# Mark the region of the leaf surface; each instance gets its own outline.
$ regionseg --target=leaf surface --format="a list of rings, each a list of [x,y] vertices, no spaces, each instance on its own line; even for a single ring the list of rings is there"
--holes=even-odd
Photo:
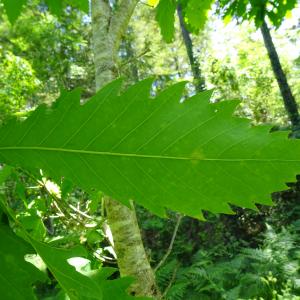
[[[27,0],[2,0],[5,10],[9,20],[12,24],[15,22],[20,15],[24,6],[27,4]]]
[[[65,249],[52,247],[44,243],[39,242],[33,239],[29,239],[32,245],[40,256],[66,293],[67,293],[71,300],[113,300],[126,299],[130,300],[133,299],[143,299],[141,298],[135,298],[127,294],[126,290],[132,282],[133,280],[129,278],[125,278],[114,280],[107,280],[108,277],[114,273],[117,269],[109,268],[103,268],[99,270],[80,271],[75,269],[75,267],[70,264],[69,259],[86,257],[87,254],[84,248],[79,246],[71,249]]]
[[[0,247],[0,291],[1,299],[10,300],[31,300],[36,299],[31,286],[35,281],[43,279],[41,272],[29,262],[25,261],[24,256],[30,253],[34,253],[34,250],[24,241],[13,233],[7,225],[0,224],[0,234],[1,238]]]
[[[93,270],[89,268],[80,268],[80,264],[74,263],[74,259],[79,261],[87,256],[86,250],[80,246],[69,249],[52,247],[45,243],[37,241],[28,235],[22,228],[18,228],[26,241],[19,237],[6,225],[0,223],[0,234],[1,238],[0,249],[0,287],[1,299],[10,300],[30,300],[37,299],[33,292],[32,285],[38,281],[45,281],[46,277],[43,273],[32,264],[25,260],[26,254],[38,254],[62,288],[68,295],[71,300],[137,300],[150,300],[150,298],[130,296],[127,292],[128,288],[134,280],[128,277],[121,278],[114,280],[108,280],[108,277],[115,273],[116,269],[112,268],[103,268]]]
[[[90,12],[89,11],[89,1],[87,0],[46,0],[46,4],[47,4],[51,12],[52,13],[57,16],[59,16],[62,14],[63,10],[66,6],[71,5],[81,10],[86,13]]]
[[[173,0],[160,0],[156,8],[156,19],[159,24],[161,31],[161,33],[164,39],[167,43],[172,42],[172,41],[174,37],[175,30],[175,26],[174,24],[175,20],[176,2]]]
[[[188,0],[185,7],[184,8],[185,21],[191,26],[193,32],[198,32],[198,31],[203,29],[206,22],[208,13],[214,1],[212,0],[201,1],[197,0]]]
[[[119,96],[120,83],[119,79],[105,87],[84,105],[80,105],[80,95],[79,90],[63,94],[51,109],[41,105],[25,122],[12,121],[0,130],[0,162],[30,168],[34,167],[43,169],[55,180],[65,177],[87,190],[97,189],[127,205],[131,198],[158,215],[163,215],[166,208],[192,216],[201,218],[201,211],[206,210],[216,213],[231,213],[229,203],[242,207],[255,208],[255,203],[271,204],[270,193],[287,188],[284,182],[291,182],[300,171],[300,141],[288,139],[286,133],[280,132],[269,133],[270,126],[253,127],[248,120],[232,116],[238,101],[226,101],[216,104],[208,103],[212,92],[203,92],[180,103],[184,83],[177,84],[160,93],[154,100],[149,98],[152,81],[148,80],[137,83]]]
[[[70,5],[81,10],[86,13],[90,12],[89,11],[89,1],[87,0],[45,0],[45,2],[49,8],[52,14],[53,14],[59,17],[62,13],[64,8]],[[22,13],[22,11],[28,4],[28,0],[0,0],[0,2],[3,2],[4,7],[9,20],[11,24],[14,24],[19,17]]]

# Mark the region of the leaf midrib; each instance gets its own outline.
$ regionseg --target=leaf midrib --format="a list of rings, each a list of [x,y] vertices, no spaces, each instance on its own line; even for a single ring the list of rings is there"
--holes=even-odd
[[[199,161],[208,161],[231,162],[241,162],[245,161],[262,162],[300,162],[300,159],[294,159],[296,160],[288,159],[269,159],[263,158],[259,159],[255,158],[218,158],[192,157],[178,156],[158,155],[131,153],[124,153],[101,151],[95,151],[80,149],[59,148],[51,147],[47,147],[25,146],[16,147],[10,146],[12,147],[0,147],[0,151],[10,151],[15,150],[13,151],[25,150],[38,151],[59,152],[81,154],[87,154],[103,156],[131,157],[136,158],[162,159],[171,160],[176,160]]]

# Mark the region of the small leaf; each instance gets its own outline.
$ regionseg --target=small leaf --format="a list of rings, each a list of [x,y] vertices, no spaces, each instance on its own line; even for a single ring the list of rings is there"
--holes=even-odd
[[[65,199],[72,190],[73,189],[73,185],[71,181],[67,179],[64,179],[61,185],[61,198],[64,199]]]
[[[97,210],[99,205],[101,202],[102,196],[102,192],[97,191],[90,194],[90,201],[88,205],[89,212],[90,214],[94,214]]]
[[[12,173],[13,168],[9,166],[2,166],[4,167],[0,167],[0,184],[1,186]]]
[[[208,13],[214,1],[212,0],[189,0],[186,6],[183,11],[185,19],[189,25],[193,28],[193,31],[198,31],[203,29],[205,24],[207,20]]]
[[[46,229],[41,219],[41,218],[34,209],[29,209],[24,213],[20,214],[16,217],[18,221],[22,224],[22,227],[26,230],[29,235],[35,239],[39,240],[43,240],[46,234]]]
[[[93,244],[98,243],[102,241],[103,241],[104,237],[104,236],[100,234],[97,230],[90,230],[87,234],[87,240],[89,244]]]
[[[27,207],[26,190],[26,189],[24,185],[19,179],[16,175],[16,181],[15,190],[17,195],[23,202],[25,206],[26,207]]]
[[[165,41],[168,43],[172,42],[173,38],[174,38],[175,26],[174,27],[175,18],[176,4],[174,0],[160,0],[159,3],[156,8],[156,19],[159,24],[161,31],[161,33]]]

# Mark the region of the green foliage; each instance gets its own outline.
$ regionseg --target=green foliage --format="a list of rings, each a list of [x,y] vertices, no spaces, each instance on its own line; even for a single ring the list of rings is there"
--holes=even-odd
[[[289,123],[280,92],[263,43],[253,24],[245,23],[232,27],[232,23],[227,26],[219,23],[218,32],[218,36],[223,36],[222,43],[222,54],[219,47],[220,41],[214,39],[214,33],[211,37],[210,45],[207,51],[201,58],[204,71],[206,75],[206,81],[208,86],[212,85],[215,89],[214,97],[215,101],[222,101],[222,99],[241,99],[241,105],[238,110],[239,115],[248,117],[256,124],[275,124],[287,128]],[[278,45],[282,66],[290,84],[296,99],[298,99],[300,83],[299,78],[299,71],[294,62],[294,56],[291,55],[291,49],[294,49],[294,45],[286,37],[290,32],[297,35],[292,26],[287,29],[281,29],[273,34],[274,39]]]
[[[43,243],[30,239],[31,243],[39,255],[43,260],[51,272],[68,295],[71,300],[93,300],[110,299],[114,300],[123,299],[136,299],[128,295],[125,291],[132,282],[132,280],[125,278],[119,279],[115,281],[105,280],[117,270],[110,268],[103,268],[96,270],[92,270],[86,261],[81,258],[88,256],[82,247],[78,247],[69,249],[62,249],[51,247]]]
[[[62,14],[64,7],[70,5],[74,7],[78,8],[86,13],[88,13],[89,9],[89,4],[88,0],[45,0],[45,1],[49,8],[51,12],[55,15],[59,16]]]
[[[61,193],[55,184],[44,178],[36,178],[36,182],[41,184],[40,189],[31,189],[34,184],[20,172],[9,167],[5,167],[0,171],[1,193],[0,203],[9,216],[16,232],[24,238],[31,246],[18,237],[18,240],[26,246],[26,251],[20,259],[24,260],[24,254],[27,260],[45,272],[46,268],[51,275],[46,282],[40,283],[32,276],[32,281],[25,282],[28,288],[33,284],[35,293],[44,300],[46,295],[52,296],[56,299],[66,299],[61,288],[67,293],[70,299],[134,299],[125,292],[132,282],[132,278],[125,278],[113,280],[106,280],[117,271],[113,268],[103,268],[101,262],[106,252],[98,245],[104,238],[98,229],[102,227],[101,221],[95,219],[80,211],[80,207],[77,202],[80,198],[78,190],[75,200],[71,201],[73,192],[67,183],[61,184]],[[2,193],[15,177],[19,178],[19,186],[22,185],[22,196],[18,196],[19,192],[15,191],[12,195],[6,194],[5,199]],[[3,237],[3,253],[11,253],[12,257],[16,255],[9,247],[22,248],[12,243],[6,242],[5,234],[9,234],[16,238],[13,232],[6,225],[4,233],[0,232]],[[6,269],[0,270],[0,278],[5,275],[9,278],[18,271],[8,260]],[[84,221],[79,213],[76,217],[66,209],[69,203],[77,206],[79,212],[85,216]],[[44,193],[46,189],[48,194],[59,193],[51,199]],[[57,216],[52,208],[59,205]],[[15,288],[21,288],[21,284],[16,281]],[[99,193],[93,197],[99,201]],[[60,225],[57,220],[58,216],[62,219]],[[87,206],[91,202],[84,199]],[[94,203],[92,210],[98,209]],[[47,227],[47,237],[45,237],[45,227]],[[11,187],[7,190],[11,193],[13,189]],[[5,215],[1,215],[2,219],[7,219]],[[59,194],[67,198],[59,198]],[[12,297],[18,298],[12,292]],[[2,185],[6,179],[8,183]],[[68,214],[69,221],[64,214]],[[18,197],[25,198],[20,201]],[[36,299],[33,295],[30,299]],[[6,284],[3,288],[7,288]]]
[[[203,29],[205,24],[207,20],[208,11],[210,10],[214,0],[203,1],[195,0],[160,0],[157,6],[156,11],[156,19],[160,27],[162,36],[167,43],[169,43],[173,41],[175,30],[175,14],[177,6],[181,7],[184,20],[189,31],[196,33]]]
[[[0,75],[0,123],[4,121],[5,119],[22,110],[23,110],[26,104],[26,100],[30,97],[38,90],[40,83],[30,63],[25,59],[21,57],[17,56],[10,52],[5,52],[0,50],[0,67],[2,71]]]
[[[269,134],[270,126],[251,127],[248,120],[232,117],[237,101],[227,101],[209,105],[210,92],[201,93],[181,104],[179,102],[184,85],[177,84],[160,93],[155,100],[148,98],[151,80],[145,80],[133,86],[119,96],[120,81],[116,81],[105,87],[85,105],[79,106],[80,96],[78,91],[63,94],[51,109],[41,105],[24,123],[12,121],[1,129],[0,155],[3,162],[28,168],[42,168],[52,178],[59,182],[62,176],[69,178],[74,184],[89,190],[96,188],[126,204],[131,198],[157,214],[164,214],[164,208],[169,208],[196,217],[201,217],[201,210],[231,213],[228,203],[244,207],[255,208],[254,203],[270,204],[269,195],[272,191],[285,189],[284,182],[292,181],[299,167],[298,153],[300,144],[296,141],[287,139],[286,133],[278,132]],[[90,177],[91,172],[96,176]]]
[[[259,299],[290,300],[299,298],[297,287],[298,277],[297,237],[288,230],[272,232],[269,227],[264,240],[257,241],[257,234],[265,228],[264,223],[267,214],[269,222],[279,227],[299,218],[299,191],[293,189],[285,194],[278,193],[277,206],[272,208],[260,207],[261,213],[234,208],[235,216],[215,216],[205,213],[206,223],[184,217],[170,257],[170,262],[157,273],[158,280],[167,299]],[[34,174],[36,178],[20,170],[7,167],[0,171],[0,183],[4,182],[13,170],[13,174],[0,189],[5,198],[1,200],[17,220],[10,223],[14,230],[20,226],[32,237],[48,266],[47,272],[51,274],[46,283],[35,282],[36,276],[23,281],[25,290],[32,294],[31,284],[39,299],[67,299],[61,284],[74,298],[80,291],[81,284],[75,284],[58,275],[60,270],[98,289],[105,299],[127,299],[124,290],[130,285],[130,279],[115,280],[107,283],[102,265],[116,264],[114,257],[107,252],[108,244],[102,227],[106,220],[100,211],[102,194],[89,188],[99,186],[105,192],[103,185],[93,182],[88,187],[90,194],[78,189],[73,190],[73,183],[61,178],[65,173],[63,168],[73,167],[68,174],[86,176],[90,179],[96,175],[89,169],[83,175],[74,158],[66,158],[69,165],[56,167],[61,161],[58,154],[49,160],[49,170],[40,151],[31,152],[22,150],[29,162],[16,165],[31,165],[31,161],[36,160],[36,168],[45,168],[44,175]],[[11,69],[4,58],[0,63],[2,70],[0,84],[5,96],[1,104],[5,104],[3,119],[24,109],[45,101],[49,103],[56,97],[60,87],[71,89],[79,85],[86,89],[83,101],[94,92],[92,56],[89,50],[90,22],[76,9],[64,9],[62,2],[49,0],[47,5],[34,5],[39,1],[28,1],[29,7],[11,27],[1,11],[0,29],[2,53],[14,59],[14,65]],[[250,117],[255,124],[274,122],[281,124],[288,124],[270,66],[260,41],[249,31],[225,33],[213,22],[211,28],[207,27],[202,36],[191,36],[202,68],[206,66],[205,73],[207,86],[213,85],[218,89],[214,94],[213,101],[229,98],[243,99],[238,113]],[[158,79],[153,86],[152,95],[175,82],[191,77],[183,43],[177,42],[180,35],[178,24],[174,24],[176,4],[174,0],[167,18],[161,7],[160,21],[171,41],[174,32],[174,42],[167,48],[162,42],[151,10],[144,5],[138,7],[131,25],[133,29],[124,39],[128,40],[133,54],[123,57],[127,60],[120,63],[119,72],[123,74],[127,67],[131,82],[158,73]],[[251,203],[268,198],[268,193],[276,189],[284,189],[284,180],[293,180],[297,167],[283,178],[280,170],[286,170],[283,162],[276,172],[265,168],[258,169],[250,164],[239,169],[231,166],[222,172],[215,163],[211,168],[211,182],[203,176],[206,186],[200,184],[201,192],[192,205],[194,213],[198,215],[204,201],[209,203],[213,193],[225,194],[219,203],[231,202],[237,192],[242,207],[244,194],[249,195],[258,186],[259,191],[266,184],[268,188],[264,199],[259,193],[251,199]],[[29,139],[38,145],[44,139],[48,143],[60,136],[53,133],[60,130],[64,135],[74,113],[74,123],[82,121],[77,118],[84,106],[78,107],[79,100],[70,95],[50,108],[39,108],[40,115],[33,114],[31,121],[15,124],[7,136],[14,135],[18,130],[29,133],[35,116],[38,120]],[[174,224],[173,219],[162,219],[143,210],[143,214],[139,211],[143,232],[153,264],[158,262],[168,248]],[[202,116],[198,121],[192,109],[208,112],[201,96],[197,97],[177,106],[191,105],[190,101],[198,103],[183,117],[172,105],[161,111],[163,116],[148,124],[147,130],[160,132],[164,126],[168,138],[175,137],[192,114],[194,124],[203,122]],[[196,33],[196,27],[203,26],[210,1],[181,1],[187,29]],[[199,127],[207,132],[208,150],[224,151],[225,139],[230,139],[230,144],[235,145],[241,137],[248,139],[247,130],[237,133],[236,139],[225,134],[223,143],[219,143],[221,136],[209,141],[215,135],[213,130],[221,132],[226,129],[225,118],[222,125],[217,117],[206,126]],[[142,111],[138,105],[136,110],[129,109],[117,120],[109,114],[108,106],[99,113],[92,135],[99,123],[102,131],[114,138],[119,137],[109,126],[109,118],[116,120],[116,131]],[[291,78],[296,97],[299,89],[298,79],[298,65],[292,63],[287,41],[288,31],[284,38],[276,40],[282,51],[284,69]],[[172,180],[185,179],[187,166],[179,169],[171,165],[168,172],[163,168],[153,176],[167,188]],[[190,189],[177,195],[178,187],[169,187],[171,193],[162,204],[157,200],[159,207],[169,205],[174,197],[179,209],[189,205]],[[107,168],[95,168],[99,177],[118,189],[120,176],[109,163]],[[19,265],[23,266],[25,252],[19,256],[16,250],[0,243],[0,249],[5,253],[11,251]],[[145,206],[147,202],[147,193],[154,186],[147,181],[141,192],[145,193],[145,197],[134,196]],[[109,104],[113,112],[120,102],[125,109],[125,100],[112,96]],[[65,259],[80,263],[84,256],[91,262],[76,267],[80,275]],[[213,41],[220,46],[214,48],[220,54],[215,57],[207,45]],[[257,138],[257,145],[270,134],[266,131]],[[224,43],[220,36],[227,38],[229,51],[226,57]],[[127,181],[120,189],[126,185],[126,201],[132,187]],[[26,254],[34,252],[32,247],[18,239],[26,248]],[[41,127],[41,139],[34,140],[37,127]],[[178,117],[182,119],[176,128],[170,122]],[[242,181],[230,184],[232,173]],[[269,176],[279,176],[275,187],[272,183]],[[21,160],[16,152],[10,154],[13,161]],[[57,181],[58,186],[46,178],[48,174]],[[191,144],[190,149],[202,144],[202,140]],[[187,178],[185,188],[196,182]],[[154,203],[150,208],[157,213],[161,212]],[[127,178],[125,162],[120,168]],[[11,13],[18,15],[18,2]],[[63,121],[63,109],[68,117],[67,122]],[[10,271],[15,270],[11,264],[4,267]],[[151,99],[156,105],[164,99]],[[129,51],[126,44],[119,53]],[[249,145],[241,139],[241,144],[245,149]],[[50,10],[61,18],[56,18],[49,14]],[[59,128],[54,129],[57,120],[61,121]],[[129,100],[136,90],[124,97]],[[98,144],[101,149],[109,139]],[[158,170],[160,163],[150,165]],[[118,159],[112,158],[113,164],[118,165]],[[255,175],[260,175],[260,180],[252,180]],[[222,192],[220,186],[226,186],[226,193]],[[245,244],[249,248],[240,250],[240,246]],[[282,138],[282,142],[290,144],[295,144]],[[221,110],[218,104],[209,106]],[[79,259],[72,260],[75,255],[82,255]],[[176,99],[170,100],[176,102],[180,97],[178,91]],[[74,248],[79,243],[84,249]],[[185,140],[190,143],[196,136]],[[289,1],[281,1],[284,6]],[[250,189],[244,186],[246,181]],[[118,102],[111,106],[111,101]],[[94,103],[100,100],[96,97]]]
[[[8,17],[10,22],[13,23],[15,22],[21,13],[24,5],[26,4],[27,0],[2,0],[4,6]]]
[[[160,25],[161,33],[166,42],[170,42],[173,40],[175,29],[174,24],[175,20],[176,2],[173,0],[161,0],[158,5],[156,9],[156,19]]]
[[[193,258],[193,263],[189,266],[179,266],[175,259],[169,262],[158,271],[157,278],[160,286],[164,289],[171,284],[171,287],[167,288],[166,299],[172,300],[191,299],[225,299],[229,300],[244,299],[299,299],[299,283],[300,275],[298,270],[299,248],[297,245],[299,238],[295,227],[284,229],[280,232],[276,232],[272,227],[267,226],[267,230],[263,237],[263,244],[260,249],[246,248],[239,249],[239,252],[234,258],[225,260],[223,255],[223,260],[216,260],[215,256],[219,249],[203,250],[199,251]]]
[[[34,2],[30,4],[30,8],[24,12],[12,27],[5,18],[1,18],[0,30],[1,40],[1,44],[4,53],[10,53],[15,56],[21,61],[26,60],[33,71],[30,77],[26,76],[28,83],[20,80],[14,80],[14,91],[17,86],[19,90],[26,92],[23,96],[27,101],[27,105],[31,107],[40,103],[46,102],[49,103],[57,98],[60,89],[64,89],[68,90],[80,86],[84,87],[84,96],[92,94],[94,90],[93,65],[90,46],[90,22],[86,15],[73,8],[69,8],[63,12],[59,19],[49,13],[44,7]],[[35,89],[34,93],[29,93],[23,88],[34,80],[38,80],[39,86],[39,90]],[[5,91],[9,95],[9,79],[3,85]],[[2,75],[8,77],[7,71]],[[0,7],[0,17],[1,15],[1,5]],[[28,72],[24,72],[24,77]],[[11,110],[15,111],[17,107]]]
[[[134,280],[126,277],[114,280],[107,280],[117,270],[113,268],[102,268],[92,269],[89,260],[84,258],[88,256],[83,247],[78,246],[73,248],[57,248],[38,241],[34,239],[25,232],[26,228],[22,227],[17,228],[18,232],[26,241],[15,235],[7,225],[0,225],[1,245],[0,249],[1,257],[0,261],[1,265],[0,276],[1,286],[0,290],[5,299],[26,299],[31,300],[36,298],[31,287],[32,284],[41,281],[45,281],[45,275],[36,268],[40,264],[38,258],[42,259],[42,263],[51,271],[51,273],[68,296],[70,300],[95,300],[108,299],[117,300],[122,299],[126,300],[135,299],[147,300],[149,298],[135,298],[127,294],[126,290]]]
[[[296,7],[297,1],[295,0],[290,0],[284,1],[278,0],[274,1],[264,0],[253,0],[249,1],[239,0],[211,0],[207,1],[201,0],[160,0],[157,9],[157,19],[161,29],[162,36],[166,42],[172,42],[174,35],[174,15],[177,4],[181,6],[183,11],[184,20],[190,32],[197,33],[204,28],[207,18],[208,13],[211,9],[213,4],[215,3],[217,8],[217,13],[221,15],[227,22],[229,18],[234,18],[240,22],[246,20],[254,20],[256,27],[258,28],[266,17],[278,28],[282,23],[287,14]]]
[[[20,212],[16,217],[17,221],[21,223],[23,228],[35,239],[39,240],[43,240],[45,237],[46,233],[46,229],[37,210],[34,208],[29,208],[24,212]]]
[[[49,8],[52,13],[58,16],[62,14],[63,9],[68,6],[71,5],[80,9],[87,13],[88,13],[89,7],[88,0],[45,0],[45,2]],[[9,20],[13,25],[15,22],[21,14],[25,6],[30,4],[30,1],[26,0],[1,0],[0,2],[2,2],[5,8],[7,16],[8,16]]]
[[[132,52],[133,56],[126,66],[131,66],[138,70],[138,77],[132,78],[132,72],[128,73],[124,67],[120,69],[125,78],[130,78],[132,83],[145,78],[147,78],[154,73],[157,77],[154,87],[155,91],[158,91],[171,84],[182,80],[182,78],[188,79],[190,69],[184,43],[178,43],[177,41],[181,39],[180,29],[178,27],[179,24],[175,24],[175,32],[174,41],[166,47],[166,43],[162,39],[162,35],[156,33],[160,30],[158,24],[155,20],[155,12],[142,4],[134,13],[130,26],[131,30],[126,36],[127,42],[129,38],[134,51]],[[204,39],[198,38],[197,37],[197,45],[201,46]],[[139,55],[144,52],[146,54]]]
[[[31,286],[35,281],[44,281],[43,274],[34,266],[30,263],[24,260],[24,256],[27,254],[34,253],[34,250],[24,241],[19,237],[17,237],[5,224],[0,224],[0,233],[1,237],[0,250],[0,263],[1,267],[0,272],[0,288],[1,298],[9,300],[31,300],[36,299]]]
[[[214,2],[214,0],[183,0],[181,5],[183,6],[183,10],[185,21],[188,26],[191,32],[196,33],[203,29],[206,22],[207,20],[209,10],[210,11],[211,7]]]
[[[239,20],[254,20],[256,27],[260,26],[265,18],[267,16],[274,26],[279,27],[282,23],[287,14],[296,6],[297,2],[296,0],[288,0],[284,1],[278,0],[275,1],[271,0],[253,0],[249,1],[239,0],[218,0],[218,3],[221,9],[219,12],[225,17],[233,17]]]

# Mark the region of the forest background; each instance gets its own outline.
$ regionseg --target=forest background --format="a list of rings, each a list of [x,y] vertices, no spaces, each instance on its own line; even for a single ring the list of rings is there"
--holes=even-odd
[[[300,299],[299,248],[300,213],[299,198],[299,184],[288,184],[289,191],[273,194],[274,206],[259,206],[259,211],[234,207],[235,215],[212,214],[205,211],[205,222],[169,211],[166,219],[152,214],[142,206],[136,205],[135,209],[147,255],[155,273],[159,298],[171,299]],[[232,20],[223,16],[214,4],[205,25],[199,32],[192,34],[180,22],[180,10],[175,16],[175,34],[171,43],[167,43],[160,33],[155,7],[156,3],[139,1],[121,41],[115,73],[124,78],[125,87],[155,74],[153,93],[158,94],[167,87],[183,80],[187,81],[185,96],[190,96],[201,90],[214,89],[212,102],[219,102],[225,99],[240,99],[241,103],[236,114],[250,119],[253,124],[272,124],[274,130],[291,130],[290,120],[260,32],[252,21]],[[24,118],[41,103],[52,104],[58,97],[61,90],[71,90],[81,86],[83,103],[95,93],[94,55],[92,45],[92,20],[91,15],[70,6],[66,7],[58,18],[48,6],[37,1],[29,1],[29,5],[12,26],[4,10],[4,4],[0,5],[0,68],[0,118],[3,123],[12,118]],[[68,249],[80,244],[85,248],[89,260],[75,259],[72,265],[89,271],[104,266],[117,267],[116,255],[111,242],[111,236],[100,191],[91,193],[72,186],[68,181],[55,183],[41,174],[34,176],[19,168],[3,167],[1,171],[1,193],[16,219],[36,240],[46,242],[52,247],[58,246]],[[299,8],[294,8],[277,30],[270,25],[275,45],[294,97],[298,100],[300,91]],[[75,299],[68,295],[38,256],[30,256],[27,260],[39,267],[48,278],[34,282],[34,294],[39,299]],[[117,272],[110,278],[118,278]]]

